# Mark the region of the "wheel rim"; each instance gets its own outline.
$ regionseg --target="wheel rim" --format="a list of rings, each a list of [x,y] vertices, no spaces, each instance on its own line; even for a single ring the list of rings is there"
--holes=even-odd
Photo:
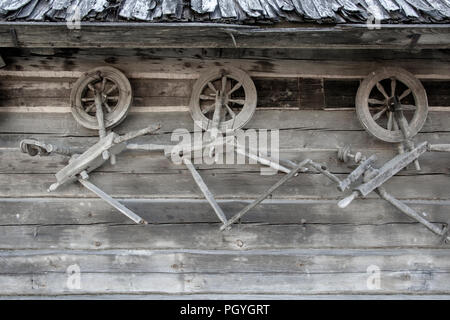
[[[397,96],[400,102],[402,110],[408,123],[410,138],[417,134],[425,123],[428,110],[428,105],[425,90],[419,80],[410,73],[400,68],[383,68],[372,73],[364,79],[359,88],[356,99],[356,109],[359,120],[365,129],[372,135],[386,142],[400,142],[404,140],[404,136],[399,128],[394,111],[391,106],[394,96]]]
[[[131,86],[128,80],[123,73],[116,69],[111,67],[96,68],[80,77],[72,89],[71,98],[72,113],[74,117],[81,125],[90,129],[99,129],[96,114],[96,106],[94,100],[94,93],[99,92],[102,98],[101,100],[104,116],[105,128],[110,128],[120,123],[126,116],[131,105],[132,95]]]
[[[210,70],[201,76],[194,85],[193,92],[191,96],[190,108],[193,119],[202,129],[207,130],[211,128],[213,116],[215,109],[216,100],[220,98],[223,104],[219,129],[223,132],[230,130],[235,130],[244,126],[251,118],[256,108],[256,89],[252,80],[246,73],[239,69],[227,67],[228,68],[215,68]]]

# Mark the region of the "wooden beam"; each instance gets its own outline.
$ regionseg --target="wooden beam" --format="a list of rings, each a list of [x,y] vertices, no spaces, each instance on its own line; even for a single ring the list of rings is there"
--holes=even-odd
[[[160,224],[138,225],[108,224],[80,225],[16,225],[0,226],[0,250],[43,250],[47,249],[60,250],[74,250],[145,249],[149,250],[172,249],[212,250],[235,250],[239,252],[249,250],[310,249],[349,248],[355,249],[374,248],[387,248],[391,249],[400,247],[412,249],[423,248],[438,249],[442,247],[437,236],[418,223],[398,223],[382,225],[322,224],[248,225],[243,225],[232,229],[222,235],[218,229],[221,224],[203,223],[187,223],[183,224]]]
[[[369,29],[364,25],[342,25],[319,27],[287,27],[283,28],[230,25],[225,24],[175,23],[82,23],[79,30],[68,29],[66,23],[21,23],[1,22],[0,27],[0,47],[42,47],[79,48],[98,47],[171,48],[320,48],[337,49],[341,48],[408,49],[439,48],[450,48],[450,26],[437,24],[421,25],[388,25],[378,29]]]
[[[366,224],[379,225],[397,223],[414,223],[414,221],[380,198],[372,199],[357,199],[344,211],[340,211],[337,207],[337,200],[312,199],[300,200],[283,200],[271,199],[263,202],[257,207],[242,218],[241,223],[292,224],[348,224],[355,225]],[[127,224],[134,225],[132,221],[120,214],[116,210],[100,199],[94,198],[89,199],[71,198],[46,198],[0,198],[0,225],[84,225],[107,224]],[[218,221],[206,199],[169,198],[163,199],[140,199],[118,199],[126,206],[138,214],[151,224],[202,223],[217,223]],[[421,212],[426,212],[429,220],[439,222],[448,221],[448,212],[449,200],[407,200],[406,204]],[[253,201],[249,199],[245,200],[228,199],[217,201],[229,217]]]
[[[432,59],[419,62],[415,59],[388,60],[374,59],[366,61],[355,61],[350,58],[346,61],[305,59],[300,60],[282,59],[219,59],[177,58],[142,58],[136,55],[114,57],[78,55],[75,54],[71,57],[45,56],[34,56],[22,57],[12,55],[8,56],[8,66],[0,70],[0,74],[3,82],[5,77],[16,77],[45,78],[52,83],[78,78],[84,73],[100,65],[107,65],[118,68],[125,73],[127,77],[132,79],[134,85],[138,80],[146,82],[156,79],[163,79],[172,80],[171,89],[179,85],[184,80],[183,86],[192,85],[202,72],[211,67],[234,67],[244,70],[253,78],[281,78],[350,79],[362,79],[377,68],[392,66],[401,67],[406,69],[420,79],[450,79],[450,61],[446,60]],[[286,87],[292,88],[292,84],[286,83]],[[282,79],[286,82],[293,79]],[[157,85],[155,90],[159,90]]]

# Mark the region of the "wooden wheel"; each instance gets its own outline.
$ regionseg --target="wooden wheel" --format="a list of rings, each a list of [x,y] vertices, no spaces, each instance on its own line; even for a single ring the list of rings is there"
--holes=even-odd
[[[222,67],[220,68],[214,68],[201,75],[194,85],[190,101],[190,111],[193,119],[202,129],[207,130],[213,127],[214,114],[216,114],[215,120],[218,120],[218,129],[222,132],[238,129],[242,127],[250,120],[256,109],[257,97],[256,89],[252,80],[244,71],[231,67]]]
[[[80,77],[73,86],[71,93],[71,110],[74,117],[81,125],[87,128],[98,130],[99,128],[98,121],[96,117],[95,92],[101,93],[101,102],[103,110],[105,128],[110,128],[120,123],[126,116],[131,105],[132,97],[131,85],[125,75],[120,71],[111,67],[98,67]]]
[[[392,67],[384,67],[369,74],[362,82],[359,87],[356,98],[356,110],[358,118],[365,129],[372,135],[381,140],[388,142],[400,142],[404,140],[404,136],[399,128],[393,107],[394,96],[398,98],[402,110],[408,123],[409,139],[417,134],[425,123],[428,111],[428,104],[425,90],[420,81],[413,75],[404,69]]]

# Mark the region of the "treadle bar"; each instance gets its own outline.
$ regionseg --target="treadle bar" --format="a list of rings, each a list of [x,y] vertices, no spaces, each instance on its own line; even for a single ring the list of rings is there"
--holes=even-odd
[[[220,220],[225,224],[227,221],[226,217],[223,211],[219,205],[218,204],[213,195],[192,163],[188,158],[184,157],[183,162],[189,170],[192,175],[194,180],[200,189],[211,206]]]
[[[418,213],[414,210],[388,193],[386,191],[383,187],[379,187],[375,190],[381,198],[385,200],[391,204],[406,215],[422,224],[427,228],[436,234],[440,236],[445,236],[447,232],[444,228],[440,228],[435,224],[424,218]],[[446,236],[446,240],[450,240],[450,236]]]
[[[260,203],[273,193],[277,189],[300,171],[305,170],[305,166],[312,161],[307,159],[301,162],[293,169],[275,184],[267,190],[257,199],[244,208],[239,212],[227,221],[220,229],[222,231],[228,228],[245,214],[250,210]]]
[[[147,224],[149,223],[129,209],[113,198],[111,197],[99,188],[87,180],[79,177],[78,181],[87,189],[94,193],[98,196],[103,200],[112,206],[120,212],[135,222],[139,224]]]

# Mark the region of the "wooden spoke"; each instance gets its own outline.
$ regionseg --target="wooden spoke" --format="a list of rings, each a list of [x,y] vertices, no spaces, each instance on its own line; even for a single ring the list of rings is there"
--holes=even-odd
[[[405,90],[399,97],[399,101],[400,101],[410,94],[412,92],[411,89],[409,89],[409,88]]]
[[[230,95],[241,87],[242,87],[242,83],[238,82],[227,94],[227,96],[231,96]]]
[[[200,99],[205,100],[215,100],[216,98],[211,96],[205,95],[200,95]]]
[[[86,107],[85,112],[88,113],[95,107],[95,103],[94,103],[90,104],[90,105]]]
[[[395,95],[396,85],[397,82],[395,78],[391,78],[391,97],[393,97]]]
[[[376,121],[389,109],[386,107],[385,106],[382,110],[377,113],[373,115],[373,120]]]
[[[414,105],[407,105],[401,104],[400,110],[405,111],[409,111],[416,110],[417,107]]]
[[[101,92],[104,92],[107,81],[107,79],[105,76],[102,81],[101,90]]]
[[[245,104],[245,100],[241,99],[229,99],[228,101],[232,103],[234,103],[238,104],[243,105]]]
[[[389,98],[386,92],[381,84],[382,83],[377,82],[376,86],[380,93],[382,93],[385,98],[387,99]]]
[[[89,89],[90,90],[94,92],[96,91],[96,90],[92,84],[93,83],[90,83],[87,85]]]
[[[369,104],[380,105],[384,105],[385,103],[385,101],[377,100],[379,99],[369,98],[368,101]]]
[[[105,92],[106,95],[108,95],[114,91],[117,87],[118,86],[114,83],[112,87]]]
[[[224,76],[222,78],[222,86],[221,90],[222,94],[224,93],[226,89],[227,78],[228,77]]]
[[[396,119],[394,118],[393,124],[393,128],[395,131],[399,130],[399,127]]]
[[[103,103],[107,111],[110,113],[112,110],[108,103],[106,102],[108,101],[104,101],[104,103]]]
[[[207,83],[207,84],[209,88],[213,91],[215,92],[213,93],[217,93],[217,91],[213,84],[210,82]]]
[[[228,104],[225,104],[226,109],[232,118],[235,118],[236,116],[235,112],[230,108]]]
[[[393,120],[393,112],[388,112],[388,119],[387,126],[387,130],[392,130]]]
[[[109,96],[108,95],[107,100],[115,100],[115,101],[119,100],[119,96]]]
[[[81,101],[84,102],[91,102],[95,101],[94,97],[90,98],[82,98]]]
[[[212,104],[207,106],[202,110],[202,113],[205,114],[209,112],[215,107],[215,103]]]

